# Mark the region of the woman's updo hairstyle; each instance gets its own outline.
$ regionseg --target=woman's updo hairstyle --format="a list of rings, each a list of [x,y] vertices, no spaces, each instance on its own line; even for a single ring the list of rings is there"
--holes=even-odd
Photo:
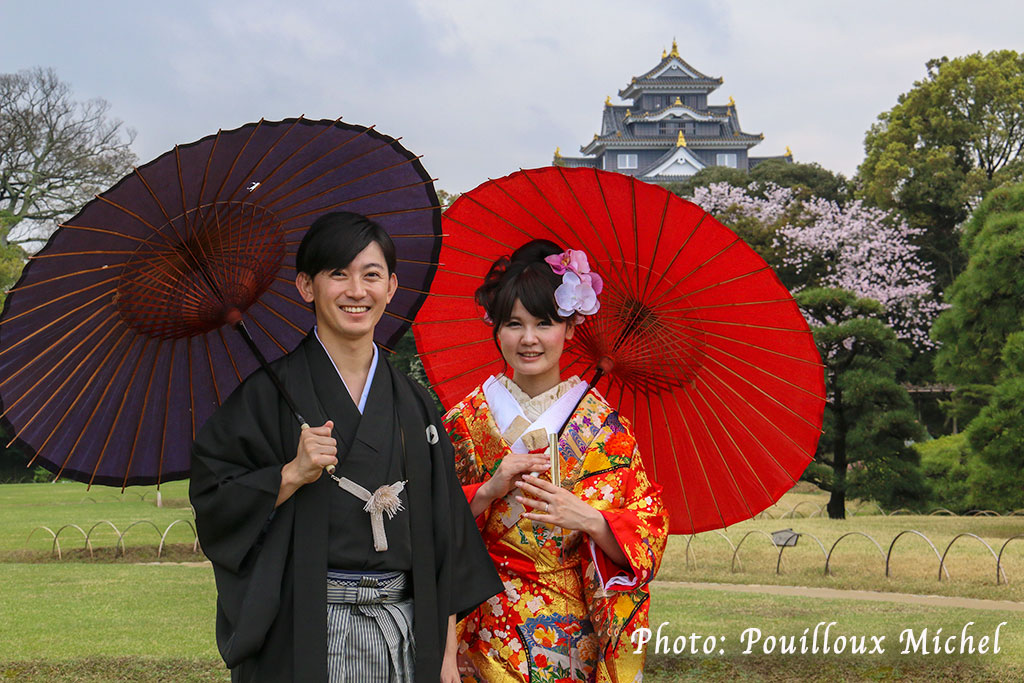
[[[554,273],[551,266],[544,259],[548,256],[562,253],[565,249],[548,240],[536,239],[521,246],[510,256],[504,256],[493,263],[482,284],[475,292],[475,301],[484,308],[487,321],[493,325],[493,335],[496,341],[499,327],[509,321],[516,300],[518,299],[529,313],[539,319],[554,323],[569,321],[573,316],[565,317],[559,316],[555,298],[555,291],[562,283],[562,277]]]

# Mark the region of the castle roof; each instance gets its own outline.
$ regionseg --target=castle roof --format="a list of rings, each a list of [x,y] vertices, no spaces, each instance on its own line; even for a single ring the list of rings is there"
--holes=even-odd
[[[691,66],[678,54],[677,43],[673,40],[671,53],[663,53],[660,63],[647,72],[632,79],[631,83],[618,92],[619,96],[624,99],[634,98],[644,92],[670,91],[675,92],[701,92],[708,93],[718,88],[723,82],[722,77],[710,77]]]

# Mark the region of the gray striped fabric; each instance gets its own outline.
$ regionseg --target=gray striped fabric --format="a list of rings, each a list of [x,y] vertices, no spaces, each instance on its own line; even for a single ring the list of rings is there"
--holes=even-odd
[[[328,570],[328,670],[330,683],[411,683],[414,679],[413,607],[406,572],[348,572]]]

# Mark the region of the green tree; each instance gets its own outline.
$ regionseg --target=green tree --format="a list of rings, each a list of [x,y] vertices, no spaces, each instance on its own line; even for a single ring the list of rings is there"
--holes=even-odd
[[[712,166],[705,168],[683,181],[666,185],[667,189],[680,196],[691,198],[696,188],[719,183],[726,183],[732,186],[746,189],[753,197],[764,198],[766,189],[772,185],[792,189],[801,197],[818,197],[842,204],[849,198],[850,190],[849,182],[844,176],[832,172],[816,163],[792,163],[778,159],[770,159],[760,163],[750,171],[725,167]]]
[[[1021,484],[1020,473],[1024,466],[1024,413],[1021,408],[1024,403],[1024,330],[1009,335],[1002,351],[1002,371],[1000,379],[993,389],[991,400],[966,429],[967,438],[976,457],[972,458],[968,477],[969,499],[971,505],[977,508],[1009,510],[1024,508],[1024,488]]]
[[[966,512],[972,507],[968,501],[968,477],[970,472],[969,463],[971,453],[965,432],[914,444],[921,458],[921,467],[929,493],[931,503],[958,513]]]
[[[958,386],[951,405],[951,413],[960,420],[969,421],[989,399],[991,386],[995,384],[1003,369],[1002,352],[1009,334],[1024,329],[1024,280],[1021,276],[1021,264],[1024,257],[1024,183],[992,190],[965,226],[962,240],[968,259],[966,268],[947,290],[946,299],[950,307],[937,318],[931,335],[942,344],[936,354],[935,367],[938,380]]]
[[[136,158],[129,148],[135,133],[124,128],[122,122],[108,116],[109,104],[101,99],[82,101],[74,100],[70,86],[60,80],[52,69],[35,68],[15,73],[0,74],[0,260],[5,261],[0,267],[7,276],[7,261],[13,254],[6,248],[12,245],[22,246],[44,240],[57,221],[68,218],[86,202],[131,170]]]
[[[865,159],[858,171],[859,190],[867,200],[883,208],[894,208],[902,212],[912,227],[925,229],[918,243],[936,271],[940,288],[948,285],[963,267],[964,257],[959,247],[956,229],[968,216],[971,208],[986,192],[1002,183],[1020,178],[1024,159],[1024,56],[1010,49],[949,59],[945,57],[927,62],[927,76],[898,98],[896,106],[880,115],[865,137]]]
[[[823,433],[815,459],[802,476],[831,494],[827,507],[829,518],[844,519],[847,496],[875,499],[886,507],[900,507],[920,502],[926,494],[916,451],[908,444],[923,437],[923,429],[916,421],[911,400],[905,389],[896,380],[896,371],[905,364],[909,351],[880,319],[884,309],[876,300],[860,298],[847,290],[816,288],[802,291],[796,295],[797,302],[808,318],[816,322],[811,328],[825,367],[827,398]]]

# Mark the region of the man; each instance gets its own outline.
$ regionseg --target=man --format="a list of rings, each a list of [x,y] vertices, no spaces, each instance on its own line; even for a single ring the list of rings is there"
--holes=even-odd
[[[305,302],[313,304],[317,326],[292,352],[271,366],[311,427],[300,426],[265,371],[257,371],[236,390],[201,430],[193,446],[191,492],[201,544],[214,566],[218,595],[217,641],[234,681],[345,681],[349,683],[439,681],[443,654],[447,681],[455,679],[454,651],[445,652],[446,634],[456,619],[502,589],[454,473],[452,451],[436,411],[424,390],[392,367],[373,344],[374,329],[397,288],[394,243],[381,227],[356,213],[331,213],[312,223],[296,256],[296,285]]]

